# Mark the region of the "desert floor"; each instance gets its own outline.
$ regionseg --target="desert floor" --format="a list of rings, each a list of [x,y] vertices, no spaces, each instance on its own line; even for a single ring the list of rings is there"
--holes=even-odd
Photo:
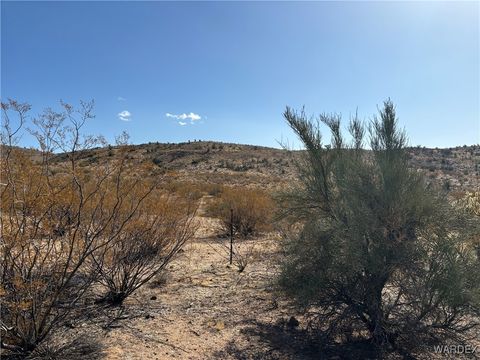
[[[239,272],[235,263],[230,267],[228,256],[229,240],[216,237],[218,225],[213,219],[201,217],[199,230],[195,239],[188,244],[177,258],[169,265],[166,277],[152,281],[140,289],[118,309],[105,309],[103,313],[84,322],[76,330],[96,339],[104,348],[105,358],[110,360],[119,359],[301,359],[318,358],[318,352],[304,342],[302,318],[286,302],[277,298],[273,283],[278,267],[278,237],[269,235],[247,240],[237,240],[237,251],[247,258],[248,264],[243,272]],[[292,315],[299,320],[299,325],[291,320]]]
[[[199,216],[200,227],[195,238],[185,246],[179,255],[169,266],[165,276],[152,280],[126,300],[123,306],[115,308],[109,307],[100,308],[94,315],[84,319],[78,318],[73,327],[64,333],[65,338],[88,338],[90,343],[99,348],[98,359],[117,360],[132,359],[250,359],[284,360],[297,359],[365,359],[374,357],[366,347],[360,343],[323,348],[307,329],[309,323],[295,308],[275,291],[274,281],[279,270],[280,249],[278,236],[270,234],[247,240],[236,240],[236,251],[249,261],[243,272],[239,272],[236,264],[229,266],[228,251],[229,239],[217,237],[219,226],[217,220]],[[418,359],[444,358],[438,354],[428,353]],[[399,359],[393,354],[389,359]]]

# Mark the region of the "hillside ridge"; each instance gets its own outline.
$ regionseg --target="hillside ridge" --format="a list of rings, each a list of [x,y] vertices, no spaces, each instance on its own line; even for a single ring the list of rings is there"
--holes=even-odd
[[[141,164],[153,164],[166,171],[174,171],[178,179],[182,181],[224,183],[234,185],[248,185],[268,187],[293,180],[296,176],[296,160],[301,152],[256,145],[229,143],[214,141],[192,141],[179,143],[168,143],[152,142],[143,144],[99,147],[78,152],[80,166],[93,169],[94,164],[115,159],[122,150],[126,151],[127,162],[132,169]],[[480,145],[446,148],[408,147],[407,152],[413,168],[419,169],[425,173],[428,179],[449,189],[472,190],[480,188]],[[54,154],[52,159],[54,163],[61,164],[69,158],[67,153]],[[32,149],[24,149],[31,157],[39,159],[39,153]]]

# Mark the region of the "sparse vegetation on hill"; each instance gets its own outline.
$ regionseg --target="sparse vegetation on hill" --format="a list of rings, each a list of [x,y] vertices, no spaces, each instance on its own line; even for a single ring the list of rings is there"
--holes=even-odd
[[[126,161],[133,170],[137,164],[154,165],[155,170],[168,171],[180,182],[193,183],[227,184],[245,186],[257,186],[265,189],[278,188],[283,184],[291,182],[295,178],[296,168],[295,164],[301,155],[302,151],[291,152],[284,150],[248,145],[221,143],[210,141],[199,141],[190,143],[170,144],[154,143],[138,145],[129,145]],[[425,173],[429,182],[446,187],[451,191],[472,191],[480,186],[480,145],[444,149],[433,149],[418,147],[405,148],[410,166]],[[94,166],[99,161],[113,161],[121,151],[121,147],[114,146],[92,149],[79,153],[80,164],[87,169]],[[59,154],[52,157],[52,163],[61,166],[67,159],[66,154]],[[31,157],[36,154],[34,150],[30,150]]]
[[[177,183],[183,182],[189,185],[202,187],[206,184],[252,186],[270,190],[278,189],[294,180],[297,169],[295,165],[303,151],[291,151],[250,145],[244,145],[204,141],[174,144],[152,143],[137,145],[129,145],[126,157],[126,170],[133,172],[139,164],[153,167],[149,174],[168,171],[172,180],[175,179]],[[434,149],[415,147],[406,148],[407,157],[411,167],[423,172],[429,182],[442,186],[449,191],[475,191],[480,185],[480,146],[473,145],[444,149]],[[78,152],[79,165],[87,170],[95,167],[98,162],[114,161],[122,152],[122,146],[104,146]],[[52,167],[62,168],[68,159],[67,154],[60,153],[52,156]],[[42,158],[40,153],[32,149],[19,149],[38,161]]]

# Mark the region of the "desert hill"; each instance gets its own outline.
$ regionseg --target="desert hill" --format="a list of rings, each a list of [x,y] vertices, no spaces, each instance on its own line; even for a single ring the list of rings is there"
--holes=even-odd
[[[122,150],[127,152],[127,162],[132,171],[141,164],[153,165],[172,174],[176,180],[183,181],[215,184],[251,186],[265,188],[272,188],[293,180],[296,173],[296,163],[302,151],[291,151],[260,146],[208,141],[192,141],[181,143],[152,143],[122,146],[111,146],[86,150],[78,153],[80,159],[79,165],[93,172],[94,166],[100,162],[116,159]],[[412,147],[408,149],[408,155],[413,167],[425,173],[430,181],[449,190],[471,190],[478,189],[480,185],[480,145],[473,145],[450,148],[438,148]],[[56,154],[53,158],[54,163],[60,165],[68,159],[68,154]],[[32,149],[24,149],[28,155],[39,161],[39,153]]]

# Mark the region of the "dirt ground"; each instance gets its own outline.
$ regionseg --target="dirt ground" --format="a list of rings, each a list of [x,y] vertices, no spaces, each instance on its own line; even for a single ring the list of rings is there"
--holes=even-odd
[[[236,251],[249,261],[246,267],[240,274],[236,265],[229,266],[228,251],[229,240],[218,238],[218,223],[213,218],[199,217],[200,228],[196,236],[169,266],[165,276],[153,280],[135,293],[120,308],[104,308],[88,319],[78,321],[73,330],[66,331],[68,336],[89,338],[99,346],[99,356],[94,358],[90,354],[88,359],[129,360],[214,359],[261,360],[361,359],[374,358],[362,344],[352,344],[347,347],[322,348],[308,333],[307,322],[295,308],[276,294],[274,283],[278,270],[280,256],[279,238],[271,234],[247,240],[237,240]],[[418,359],[445,358],[431,353]]]
[[[78,330],[95,337],[104,348],[105,358],[109,360],[130,359],[293,359],[313,358],[310,349],[304,355],[294,339],[300,335],[303,324],[288,323],[291,317],[301,320],[294,310],[276,297],[273,284],[278,267],[278,238],[269,235],[247,240],[238,240],[237,251],[247,258],[248,263],[244,271],[240,273],[235,263],[230,267],[228,256],[229,239],[221,239],[216,236],[218,225],[213,218],[200,218],[201,225],[196,238],[187,245],[176,260],[172,262],[164,279],[157,279],[140,289],[119,308],[108,312],[102,320],[97,317],[86,322]]]

